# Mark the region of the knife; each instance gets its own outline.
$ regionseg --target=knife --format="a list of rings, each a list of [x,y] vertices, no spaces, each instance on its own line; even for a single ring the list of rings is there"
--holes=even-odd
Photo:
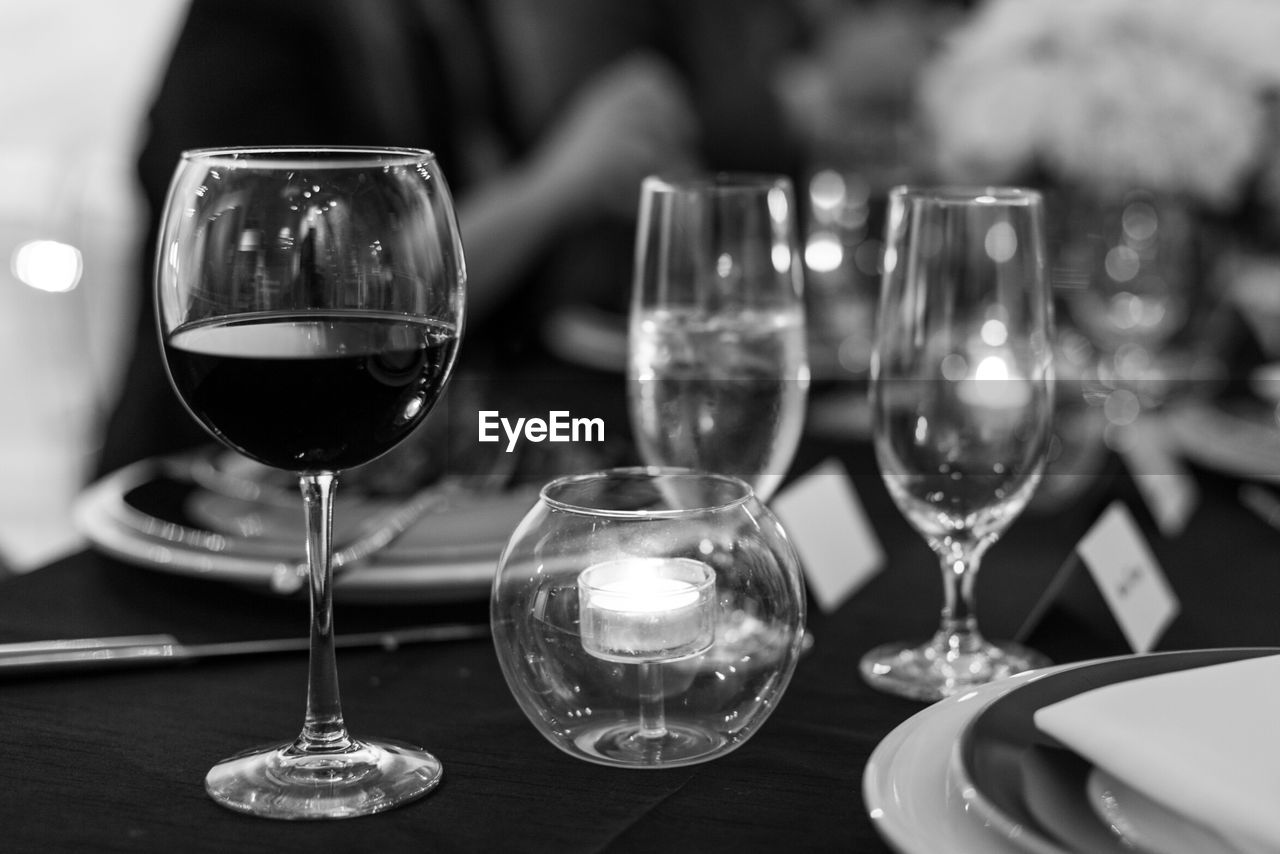
[[[0,678],[11,675],[171,664],[214,658],[306,651],[310,648],[309,638],[288,638],[194,644],[186,644],[167,634],[67,639],[0,644]],[[489,636],[489,625],[480,623],[456,623],[406,628],[388,631],[337,635],[334,642],[337,648],[365,648],[380,647],[389,651],[406,644],[470,640]]]

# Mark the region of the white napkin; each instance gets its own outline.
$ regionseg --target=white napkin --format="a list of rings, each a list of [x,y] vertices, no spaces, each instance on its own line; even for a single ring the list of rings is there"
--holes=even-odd
[[[1280,654],[1136,679],[1092,690],[1036,711],[1035,725],[1096,765],[1161,804],[1202,825],[1213,829],[1245,851],[1280,851],[1280,704]]]

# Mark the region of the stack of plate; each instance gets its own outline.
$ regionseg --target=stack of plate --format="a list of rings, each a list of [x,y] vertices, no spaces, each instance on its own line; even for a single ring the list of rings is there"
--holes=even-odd
[[[889,843],[906,854],[933,854],[942,850],[958,854],[1047,854],[1152,851],[1204,854],[1232,851],[1222,840],[1129,789],[1038,730],[1033,720],[1036,710],[1107,684],[1276,653],[1274,649],[1219,649],[1121,657],[1033,671],[943,700],[921,711],[891,732],[874,751],[863,777],[864,800],[875,825]]]
[[[74,509],[77,526],[95,547],[122,560],[165,572],[216,579],[270,593],[273,574],[304,559],[305,537],[301,495],[275,472],[253,470],[253,464],[226,452],[203,451],[135,463],[95,483],[80,496]],[[441,503],[369,563],[341,575],[333,589],[336,599],[396,603],[436,602],[488,597],[499,554],[517,524],[536,500],[536,491],[526,488],[495,492],[490,488],[473,492],[454,484],[442,488]],[[339,487],[336,498],[333,541],[338,548],[396,507],[402,498],[373,496]]]

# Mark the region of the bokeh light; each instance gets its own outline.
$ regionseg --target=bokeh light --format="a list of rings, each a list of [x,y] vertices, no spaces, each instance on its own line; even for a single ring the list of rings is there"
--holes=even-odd
[[[73,290],[79,282],[83,271],[83,262],[80,250],[71,245],[53,240],[41,239],[24,242],[15,249],[11,261],[11,269],[17,279],[36,289],[53,293],[61,293]]]

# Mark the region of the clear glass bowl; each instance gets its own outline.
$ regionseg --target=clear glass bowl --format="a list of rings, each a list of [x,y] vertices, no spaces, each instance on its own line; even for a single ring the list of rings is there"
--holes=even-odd
[[[492,591],[491,618],[495,647],[507,683],[533,725],[557,747],[583,760],[626,767],[670,767],[706,761],[728,753],[756,732],[776,706],[795,669],[804,636],[805,600],[798,559],[780,524],[742,480],[684,470],[636,468],[565,477],[549,483],[515,531],[502,556]]]

